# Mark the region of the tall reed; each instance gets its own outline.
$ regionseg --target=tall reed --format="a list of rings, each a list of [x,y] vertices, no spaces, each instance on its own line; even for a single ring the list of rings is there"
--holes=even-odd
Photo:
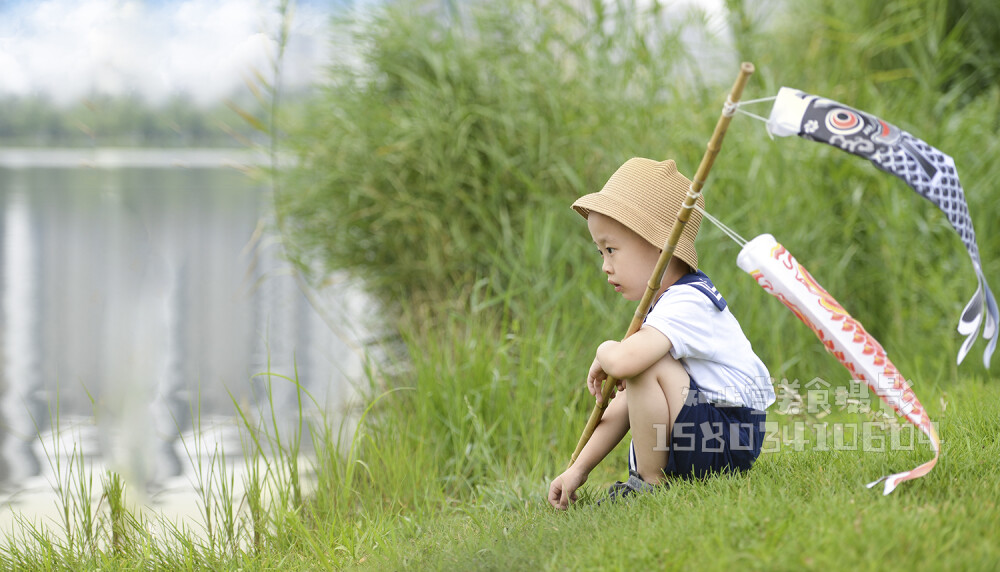
[[[372,288],[392,301],[417,298],[439,301],[451,295],[456,284],[470,285],[494,266],[497,246],[510,244],[523,234],[526,213],[562,208],[563,202],[597,185],[616,165],[633,153],[661,154],[687,132],[673,129],[674,116],[666,108],[679,92],[699,97],[694,81],[683,79],[690,65],[675,29],[660,26],[662,13],[632,5],[619,9],[592,2],[587,18],[571,2],[499,2],[464,6],[459,11],[465,25],[457,25],[436,11],[404,2],[376,12],[363,26],[344,25],[335,29],[358,53],[333,65],[330,86],[309,113],[309,125],[290,140],[303,165],[278,204],[288,216],[293,240],[332,267],[347,268],[365,277]]]

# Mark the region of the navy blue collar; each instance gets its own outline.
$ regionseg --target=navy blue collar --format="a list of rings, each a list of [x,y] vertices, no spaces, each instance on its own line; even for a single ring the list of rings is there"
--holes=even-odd
[[[707,296],[717,308],[720,312],[727,307],[727,303],[721,294],[716,288],[708,276],[699,270],[686,274],[676,281],[671,287],[682,285],[688,285],[695,288]]]

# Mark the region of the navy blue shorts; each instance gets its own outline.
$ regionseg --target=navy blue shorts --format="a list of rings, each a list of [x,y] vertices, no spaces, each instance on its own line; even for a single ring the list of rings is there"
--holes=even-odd
[[[692,378],[687,398],[674,423],[669,447],[670,451],[664,473],[668,476],[703,477],[713,473],[745,471],[751,467],[760,453],[764,437],[765,412],[742,406],[718,406],[707,401]],[[629,446],[629,470],[637,470],[633,443]]]

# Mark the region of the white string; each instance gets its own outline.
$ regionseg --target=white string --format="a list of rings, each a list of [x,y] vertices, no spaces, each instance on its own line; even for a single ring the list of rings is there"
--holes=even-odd
[[[769,121],[768,119],[756,114],[747,111],[739,107],[734,110],[742,114],[761,121],[765,123]]]
[[[694,205],[694,208],[701,213],[704,217],[715,225],[731,239],[742,247],[748,242],[745,239],[718,219],[709,213],[704,209],[698,205]]]
[[[743,106],[757,103],[773,101],[778,97],[776,96],[767,97],[733,103],[728,97],[723,107],[723,115],[727,117],[731,117],[737,112],[767,123],[769,120],[761,116],[744,110]],[[702,214],[704,218],[708,220],[716,226],[731,239],[742,247],[748,242],[745,239],[725,224],[692,201],[692,205],[690,207],[685,203],[684,208],[693,208]],[[702,195],[701,191],[695,193],[692,184],[688,191],[688,196],[696,199]]]
[[[777,96],[768,97],[738,102],[734,104],[727,100],[723,113],[728,117],[731,117],[736,111],[742,114],[761,121],[767,123],[768,119],[743,109],[743,106],[759,103],[772,101],[776,100]]]
[[[742,101],[737,104],[738,106],[747,105],[764,102],[772,101],[776,100],[777,96],[768,97],[750,100],[746,100]]]

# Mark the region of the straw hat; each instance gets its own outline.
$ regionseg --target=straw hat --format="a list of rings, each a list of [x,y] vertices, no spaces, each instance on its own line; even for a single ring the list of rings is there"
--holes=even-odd
[[[674,160],[658,162],[643,158],[631,158],[614,173],[600,192],[585,195],[573,203],[572,207],[586,219],[590,212],[597,212],[615,219],[661,250],[665,245],[691,183],[688,179],[678,172]],[[694,209],[674,250],[674,256],[685,262],[693,269],[698,269],[698,258],[694,243],[701,221],[701,213]],[[696,204],[704,208],[704,198],[698,197]]]

